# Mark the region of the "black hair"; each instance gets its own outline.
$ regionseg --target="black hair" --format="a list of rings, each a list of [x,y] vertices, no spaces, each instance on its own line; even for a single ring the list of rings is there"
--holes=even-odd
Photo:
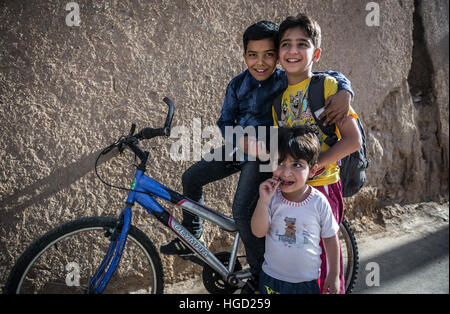
[[[274,43],[276,49],[278,49],[278,25],[272,22],[263,20],[256,23],[252,25],[247,28],[243,35],[243,40],[244,52],[248,51],[247,50],[248,42],[252,40],[272,39]]]
[[[278,43],[280,42],[282,37],[287,30],[292,28],[299,27],[305,31],[307,35],[311,38],[315,48],[320,48],[321,42],[321,28],[317,22],[306,15],[301,13],[296,16],[290,16],[285,19],[280,25],[278,35]]]
[[[321,148],[318,136],[319,132],[317,126],[306,124],[304,125],[290,128],[282,127],[278,129],[278,147],[279,161],[282,162],[289,156],[296,160],[304,159],[311,168],[317,163]]]

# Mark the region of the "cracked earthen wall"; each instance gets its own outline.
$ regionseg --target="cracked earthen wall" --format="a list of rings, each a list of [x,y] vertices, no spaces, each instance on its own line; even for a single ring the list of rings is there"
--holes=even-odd
[[[370,161],[367,186],[355,197],[347,200],[346,216],[355,222],[381,211],[385,205],[396,203],[403,204],[448,197],[448,3],[444,1],[393,0],[378,1],[380,12],[379,26],[366,25],[367,1],[269,1],[197,1],[189,0],[167,1],[77,1],[80,9],[80,26],[66,26],[66,1],[9,1],[0,3],[0,212],[0,285],[4,284],[9,270],[22,251],[39,235],[65,221],[88,215],[117,215],[122,205],[123,192],[102,186],[92,170],[98,152],[127,131],[134,120],[139,127],[159,126],[165,116],[164,95],[172,98],[177,106],[173,125],[184,125],[192,130],[193,118],[201,119],[202,128],[214,124],[219,115],[226,85],[231,78],[246,68],[242,59],[241,36],[247,26],[261,19],[268,19],[279,23],[288,15],[305,11],[317,19],[323,30],[323,55],[316,68],[340,70],[351,80],[355,93],[354,106],[365,125]],[[153,155],[151,175],[173,189],[181,192],[181,175],[194,161],[172,161],[169,154],[170,145],[179,139],[159,139],[143,145]],[[229,215],[237,179],[237,175],[205,187],[206,204]],[[133,157],[129,154],[103,165],[102,172],[110,183],[128,186]],[[157,247],[173,237],[140,209],[136,209],[132,221],[150,235]],[[163,258],[167,282],[173,282],[199,272],[199,268],[173,258]],[[217,251],[230,244],[230,237],[206,223],[205,241]]]

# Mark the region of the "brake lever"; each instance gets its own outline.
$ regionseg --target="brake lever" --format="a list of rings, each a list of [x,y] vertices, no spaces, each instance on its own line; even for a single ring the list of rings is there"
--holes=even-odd
[[[116,143],[113,144],[105,148],[101,153],[103,155],[105,155],[111,151],[116,145]]]
[[[126,146],[121,140],[118,144],[117,142],[117,147],[120,154],[122,154],[126,147]]]
[[[134,134],[136,127],[136,122],[132,122],[132,124],[129,134],[129,136],[132,136]]]
[[[124,145],[123,142],[124,137],[123,136],[118,139],[120,140],[118,140],[109,146],[104,149],[103,150],[101,153],[102,155],[106,155],[107,154],[116,147],[120,148],[119,149],[120,154],[123,150],[122,146]]]
[[[126,144],[123,142],[129,137],[126,137],[122,136],[121,138],[106,149],[104,150],[106,151],[105,154],[113,149],[113,148],[117,147],[120,154],[122,154],[126,147]],[[102,154],[104,154],[103,151]]]

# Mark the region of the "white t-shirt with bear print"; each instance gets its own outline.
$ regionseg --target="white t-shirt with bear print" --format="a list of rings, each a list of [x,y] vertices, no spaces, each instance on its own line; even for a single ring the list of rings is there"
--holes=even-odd
[[[269,219],[270,227],[265,239],[265,247],[264,262],[262,268],[265,273],[274,278],[285,281],[295,283],[309,281],[319,278],[321,261],[320,256],[322,251],[319,244],[321,237],[326,238],[334,236],[338,232],[339,227],[334,217],[330,206],[325,196],[319,191],[313,188],[309,187],[310,193],[306,199],[302,202],[291,202],[283,197],[279,188],[274,195],[269,206]]]

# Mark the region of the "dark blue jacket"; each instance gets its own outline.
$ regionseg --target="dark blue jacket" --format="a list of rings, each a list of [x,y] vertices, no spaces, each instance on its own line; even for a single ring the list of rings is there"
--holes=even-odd
[[[223,137],[225,138],[225,127],[229,126],[233,127],[241,125],[243,129],[248,126],[273,126],[272,106],[276,96],[288,87],[288,83],[286,75],[283,70],[277,69],[269,78],[264,81],[259,81],[254,78],[247,69],[243,72],[231,80],[227,88],[222,109],[220,118],[218,119],[217,124],[221,131]],[[338,90],[344,89],[349,91],[353,94],[350,81],[340,72],[326,71],[325,73],[334,77],[338,82]],[[233,148],[237,144],[234,138],[233,143]]]

